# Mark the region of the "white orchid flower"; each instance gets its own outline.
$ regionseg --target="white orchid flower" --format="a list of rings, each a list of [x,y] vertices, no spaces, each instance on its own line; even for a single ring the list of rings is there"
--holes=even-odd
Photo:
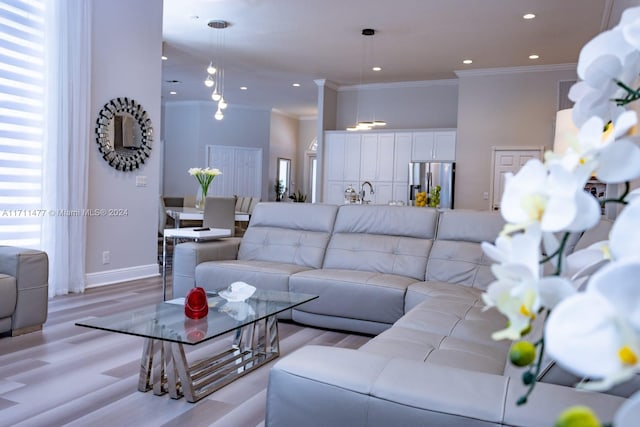
[[[570,90],[568,97],[575,102],[572,111],[572,118],[574,123],[577,127],[581,127],[587,120],[594,116],[600,117],[605,120],[614,120],[626,110],[622,107],[618,106],[613,102],[611,102],[611,95],[597,88],[593,88],[586,82],[580,81],[573,85]]]
[[[517,263],[525,266],[532,271],[539,269],[540,253],[539,249],[541,238],[541,233],[539,224],[533,224],[526,228],[524,233],[519,233],[514,235],[506,234],[511,230],[508,223],[504,230],[497,238],[494,245],[484,241],[481,246],[485,254],[499,263],[504,264],[512,264]]]
[[[628,398],[620,407],[616,413],[613,422],[616,427],[635,427],[640,417],[640,390]]]
[[[640,148],[632,140],[623,137],[634,130],[638,120],[635,111],[625,111],[617,119],[614,125],[608,126],[605,132],[605,122],[599,117],[592,117],[581,126],[577,138],[569,142],[567,150],[563,156],[553,156],[548,159],[548,164],[560,164],[565,168],[575,174],[579,181],[586,181],[595,171],[600,180],[609,183],[622,182],[640,177]]]
[[[485,242],[481,245],[487,255],[501,263],[492,266],[492,271],[497,280],[489,285],[486,292],[481,296],[487,308],[494,307],[508,318],[508,327],[492,334],[493,340],[508,339],[514,340],[520,338],[528,329],[540,309],[544,306],[549,308],[554,306],[561,300],[574,292],[571,282],[559,277],[540,278],[540,229],[538,224],[527,229],[525,233],[520,233],[514,236],[502,235],[497,238],[495,246]]]
[[[597,200],[583,190],[584,183],[578,177],[567,170],[557,165],[551,165],[548,170],[537,158],[527,162],[516,175],[507,174],[501,204],[502,217],[509,223],[527,225],[539,221],[543,232],[570,231],[582,231],[595,225],[600,217],[600,207]]]
[[[611,256],[615,260],[620,260],[629,257],[633,257],[640,256],[640,198],[633,198],[631,202],[624,208],[613,225],[609,235]]]
[[[630,44],[635,50],[640,50],[640,7],[635,7],[626,9],[621,16],[621,19],[618,25],[621,29],[626,42]]]
[[[632,197],[630,202],[622,211],[613,225],[609,235],[609,240],[597,242],[584,249],[576,251],[566,257],[566,270],[562,273],[573,280],[588,276],[611,260],[619,260],[629,257],[634,257],[640,255],[640,227],[636,226],[640,223],[640,197]]]
[[[585,292],[576,294],[562,301],[551,313],[547,320],[545,330],[545,343],[548,354],[567,370],[579,376],[595,380],[581,385],[581,387],[596,390],[603,390],[632,378],[640,369],[640,287],[637,282],[640,272],[640,258],[628,258],[607,265],[593,275]]]
[[[615,119],[620,111],[611,100],[626,95],[626,91],[618,86],[618,81],[628,86],[636,79],[640,70],[640,53],[638,49],[638,8],[633,8],[625,11],[619,25],[608,31],[601,33],[586,44],[581,50],[577,67],[578,75],[583,81],[572,87],[569,96],[575,103],[573,117],[577,126],[581,126],[592,115],[596,115],[607,121]]]

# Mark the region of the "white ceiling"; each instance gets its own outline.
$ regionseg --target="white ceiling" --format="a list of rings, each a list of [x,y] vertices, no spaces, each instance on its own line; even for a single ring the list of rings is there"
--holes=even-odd
[[[275,109],[296,117],[316,115],[317,79],[325,79],[339,86],[456,78],[454,71],[491,68],[576,63],[581,46],[602,30],[616,24],[622,8],[640,4],[639,0],[165,0],[163,25],[164,53],[168,58],[163,64],[163,101],[210,100],[211,90],[204,86],[205,69],[212,57],[215,47],[224,44],[225,98],[229,104],[256,108]],[[231,26],[223,30],[210,29],[207,24],[211,20],[226,20]],[[362,28],[375,28],[376,35],[368,39],[361,35]],[[369,70],[373,63],[384,68],[379,73]],[[523,20],[524,13],[536,13],[534,20]],[[463,59],[473,59],[473,65],[463,65]],[[527,57],[535,53],[541,58],[533,61]],[[167,83],[174,79],[181,83]]]

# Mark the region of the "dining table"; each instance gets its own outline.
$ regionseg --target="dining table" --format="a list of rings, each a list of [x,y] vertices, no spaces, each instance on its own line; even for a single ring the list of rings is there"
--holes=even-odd
[[[198,221],[202,221],[204,217],[204,210],[193,207],[166,207],[166,211],[167,215],[171,217],[175,222],[175,227],[179,229],[181,221],[187,220]],[[248,222],[250,219],[250,214],[246,212],[236,211],[235,214],[235,221],[240,222]]]

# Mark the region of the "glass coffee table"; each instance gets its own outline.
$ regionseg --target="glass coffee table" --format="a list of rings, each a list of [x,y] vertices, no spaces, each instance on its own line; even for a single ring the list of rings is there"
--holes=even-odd
[[[143,337],[144,341],[138,385],[138,390],[142,392],[153,390],[156,395],[169,393],[170,397],[177,399],[184,396],[188,402],[195,402],[240,377],[279,356],[279,346],[277,314],[317,298],[313,295],[279,291],[258,290],[245,302],[231,302],[224,299],[215,292],[208,292],[209,312],[206,317],[196,320],[186,317],[184,313],[184,298],[177,299],[116,314],[77,321],[75,325]],[[209,357],[188,363],[183,345],[197,345],[230,332],[236,333],[229,348]]]

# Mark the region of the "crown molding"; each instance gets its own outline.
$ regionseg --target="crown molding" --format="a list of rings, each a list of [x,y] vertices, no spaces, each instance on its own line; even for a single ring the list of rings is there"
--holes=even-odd
[[[561,64],[541,65],[514,67],[488,68],[483,69],[461,70],[454,70],[455,74],[459,77],[480,76],[486,76],[523,73],[558,71],[576,71],[577,64],[573,63],[569,63],[567,64]]]
[[[439,80],[411,81],[396,82],[363,84],[339,86],[338,90],[339,92],[348,91],[372,90],[387,89],[412,88],[422,87],[445,86],[454,86],[458,85],[458,79],[441,79]]]
[[[335,83],[326,79],[316,79],[314,81],[318,87],[327,87],[334,90],[339,90],[339,86]]]

